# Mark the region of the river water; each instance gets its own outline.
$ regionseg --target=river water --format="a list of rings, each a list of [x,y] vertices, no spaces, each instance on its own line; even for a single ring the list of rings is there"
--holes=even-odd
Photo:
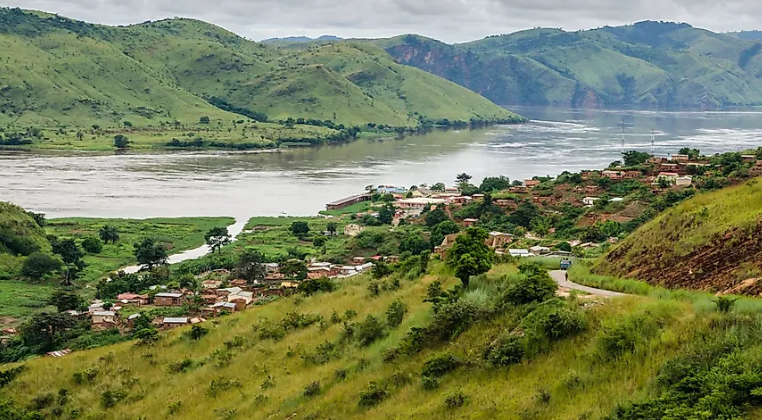
[[[657,154],[675,153],[683,145],[699,148],[706,153],[762,147],[762,112],[652,112],[630,111],[577,111],[536,108],[516,108],[518,112],[534,120],[531,124],[433,133],[401,140],[359,141],[345,145],[295,150],[282,153],[252,154],[212,152],[109,155],[0,152],[0,201],[9,201],[52,217],[76,216],[132,218],[190,216],[232,216],[238,219],[234,232],[251,216],[313,215],[329,201],[362,191],[367,184],[391,184],[406,185],[441,182],[452,184],[457,173],[468,172],[477,182],[486,176],[503,175],[516,179],[540,175],[556,175],[565,170],[576,171],[587,168],[600,168],[619,158],[622,150],[651,150],[651,129],[655,134],[655,150]],[[623,122],[625,129],[623,149],[621,129]]]

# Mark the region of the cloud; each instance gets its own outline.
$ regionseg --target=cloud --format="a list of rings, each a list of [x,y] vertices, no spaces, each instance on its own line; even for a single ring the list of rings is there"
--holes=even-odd
[[[450,42],[464,42],[490,35],[506,33],[534,27],[559,27],[569,30],[585,29],[607,25],[627,24],[642,20],[665,20],[683,22],[716,31],[759,29],[758,22],[762,21],[762,3],[757,0],[638,0],[622,1],[600,0],[315,0],[23,0],[0,0],[6,6],[41,10],[91,22],[107,24],[129,24],[178,16],[196,18],[216,24],[251,39],[300,35],[315,36],[330,34],[345,37],[385,37],[408,33],[415,33]]]

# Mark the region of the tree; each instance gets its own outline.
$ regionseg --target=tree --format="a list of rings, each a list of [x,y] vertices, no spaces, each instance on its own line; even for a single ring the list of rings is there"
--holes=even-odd
[[[82,247],[87,253],[92,254],[98,254],[102,252],[103,248],[103,244],[100,239],[93,237],[86,237],[82,242]]]
[[[54,254],[60,255],[63,261],[66,270],[62,284],[69,286],[73,278],[85,265],[82,260],[83,252],[76,243],[74,239],[54,240],[52,244]]]
[[[200,124],[209,124],[210,122],[210,118],[207,116],[201,116],[199,120]]]
[[[645,163],[651,156],[649,153],[632,150],[630,151],[622,152],[623,161],[625,167],[631,167],[641,165]]]
[[[538,217],[533,219],[531,223],[531,227],[534,232],[542,238],[548,234],[550,229],[552,226],[552,222],[550,218],[544,217]]]
[[[293,221],[290,227],[290,231],[296,236],[300,238],[304,238],[309,234],[310,230],[308,223],[303,221]]]
[[[456,183],[459,184],[468,184],[472,178],[472,176],[466,173],[462,173],[456,176]]]
[[[104,225],[99,231],[99,236],[102,241],[106,244],[110,243],[108,242],[114,243],[118,242],[120,238],[118,229],[116,227],[108,225]]]
[[[77,139],[78,141],[82,141],[84,137],[84,132],[80,131],[79,130],[76,134]]]
[[[326,237],[321,235],[322,236],[316,236],[313,240],[313,246],[317,248],[319,248],[325,245],[327,241],[327,239]]]
[[[479,228],[468,228],[464,234],[457,237],[453,246],[448,254],[448,264],[456,269],[456,275],[462,282],[464,286],[468,286],[470,276],[476,275],[487,272],[491,267],[493,256],[493,252],[485,243],[489,235],[486,230]]]
[[[333,236],[337,234],[338,224],[335,222],[328,222],[326,230]]]
[[[29,211],[28,210],[27,214],[34,219],[38,226],[43,227],[45,227],[47,223],[46,219],[46,215],[43,213],[36,213]]]
[[[60,340],[65,330],[72,328],[75,324],[75,319],[68,314],[62,313],[42,312],[35,315],[21,327],[21,337],[25,345],[36,349],[41,352],[49,351],[55,348],[56,342]]]
[[[435,210],[431,211],[426,214],[426,225],[429,227],[433,227],[442,223],[446,221],[450,220],[446,212],[439,207],[438,206]]]
[[[436,183],[430,187],[431,191],[435,191],[440,192],[445,190],[445,185],[442,183]]]
[[[387,225],[392,224],[394,217],[396,213],[396,209],[394,207],[391,203],[387,203],[379,212],[378,218],[381,223]]]
[[[263,254],[257,251],[247,250],[240,257],[234,268],[234,272],[236,276],[247,281],[250,286],[264,280],[267,274],[266,267],[264,266],[265,258]]]
[[[510,181],[507,177],[503,176],[498,177],[486,177],[482,182],[479,188],[482,193],[490,193],[496,191],[506,190],[511,186]]]
[[[568,242],[562,242],[557,245],[557,249],[561,251],[570,252],[572,251],[572,248],[570,243]]]
[[[206,232],[205,239],[206,243],[210,248],[212,252],[218,251],[218,254],[221,254],[221,247],[231,243],[232,241],[230,233],[226,227],[215,227]]]
[[[125,128],[132,128],[134,124],[129,121],[124,121],[123,124]]]
[[[48,302],[51,306],[56,306],[59,312],[63,312],[71,310],[75,310],[83,304],[83,300],[75,291],[64,289],[59,289],[51,296]]]
[[[114,146],[119,149],[123,149],[128,147],[129,145],[129,141],[127,137],[121,134],[119,134],[114,137]]]
[[[307,266],[304,261],[296,260],[289,260],[282,264],[280,270],[281,274],[298,280],[302,280],[307,278]]]
[[[41,252],[35,252],[27,257],[22,268],[22,275],[23,275],[33,280],[38,281],[45,277],[47,275],[57,270],[61,267],[61,263],[49,255]]]
[[[414,255],[419,255],[422,253],[431,249],[430,244],[418,233],[408,235],[399,246],[399,250],[402,252],[409,252]]]
[[[372,277],[375,279],[380,279],[390,275],[394,272],[389,265],[381,261],[377,261],[373,266],[372,271]]]
[[[520,204],[516,210],[508,217],[508,221],[516,225],[521,226],[525,228],[531,228],[531,222],[540,215],[537,206],[529,202],[525,202]]]
[[[701,154],[699,149],[695,148],[684,147],[679,150],[679,154],[686,155],[688,156],[690,160],[694,160],[700,157]]]
[[[157,244],[153,238],[146,238],[140,243],[134,243],[134,254],[140,265],[147,265],[150,271],[154,266],[159,265],[166,264],[168,257],[167,248],[161,244]]]

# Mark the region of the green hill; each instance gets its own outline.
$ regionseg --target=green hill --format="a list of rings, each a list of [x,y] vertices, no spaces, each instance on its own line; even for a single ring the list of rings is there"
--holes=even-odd
[[[633,297],[610,301],[586,298],[551,299],[546,295],[536,295],[542,302],[526,303],[531,295],[511,292],[527,281],[539,281],[540,273],[516,275],[516,267],[502,265],[471,283],[468,290],[445,295],[432,285],[439,279],[447,289],[457,282],[446,273],[403,281],[396,287],[391,278],[383,280],[379,293],[371,293],[368,277],[343,281],[334,292],[288,298],[204,323],[201,327],[187,327],[161,334],[158,341],[147,339],[76,352],[61,358],[41,358],[0,370],[0,401],[0,415],[9,420],[39,418],[121,418],[232,419],[259,418],[324,419],[515,419],[604,418],[617,419],[662,418],[678,411],[682,418],[745,418],[760,414],[758,392],[762,379],[758,350],[760,343],[759,314],[706,312],[688,300]]]
[[[762,284],[758,283],[762,275],[762,243],[759,239],[760,225],[759,212],[762,207],[762,186],[756,178],[746,184],[696,196],[661,214],[626,238],[599,261],[595,269],[599,272],[634,278],[669,287],[695,289],[718,292],[758,295],[762,294]]]
[[[195,127],[202,117],[208,117],[214,129],[241,118],[241,113],[256,120],[318,119],[346,125],[363,125],[367,123],[412,127],[418,125],[419,115],[431,119],[508,121],[521,119],[474,93],[437,77],[395,63],[383,50],[348,46],[303,50],[288,50],[249,41],[213,25],[191,19],[174,19],[123,27],[100,26],[51,15],[0,7],[0,124],[15,128],[33,125],[56,128],[66,126],[117,129],[127,120],[134,128],[183,125]],[[380,67],[395,77],[368,74],[350,74],[337,66],[339,61],[352,64],[356,71],[372,72]]]
[[[469,88],[499,104],[586,106],[700,107],[705,108],[762,104],[762,60],[759,41],[744,39],[733,35],[717,34],[683,24],[652,22],[641,22],[630,26],[602,28],[588,31],[568,32],[556,29],[534,29],[462,44],[450,45],[415,35],[409,35],[373,42],[384,47],[398,62],[420,68]]]
[[[36,252],[51,252],[51,246],[47,239],[44,231],[30,214],[20,207],[9,203],[0,202],[0,281],[8,279],[19,274],[24,257]]]

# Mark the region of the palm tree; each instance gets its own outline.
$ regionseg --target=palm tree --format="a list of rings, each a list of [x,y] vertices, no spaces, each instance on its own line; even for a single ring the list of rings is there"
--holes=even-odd
[[[110,242],[114,243],[118,242],[120,238],[118,230],[115,226],[105,225],[99,230],[99,236],[102,241],[107,244]]]

